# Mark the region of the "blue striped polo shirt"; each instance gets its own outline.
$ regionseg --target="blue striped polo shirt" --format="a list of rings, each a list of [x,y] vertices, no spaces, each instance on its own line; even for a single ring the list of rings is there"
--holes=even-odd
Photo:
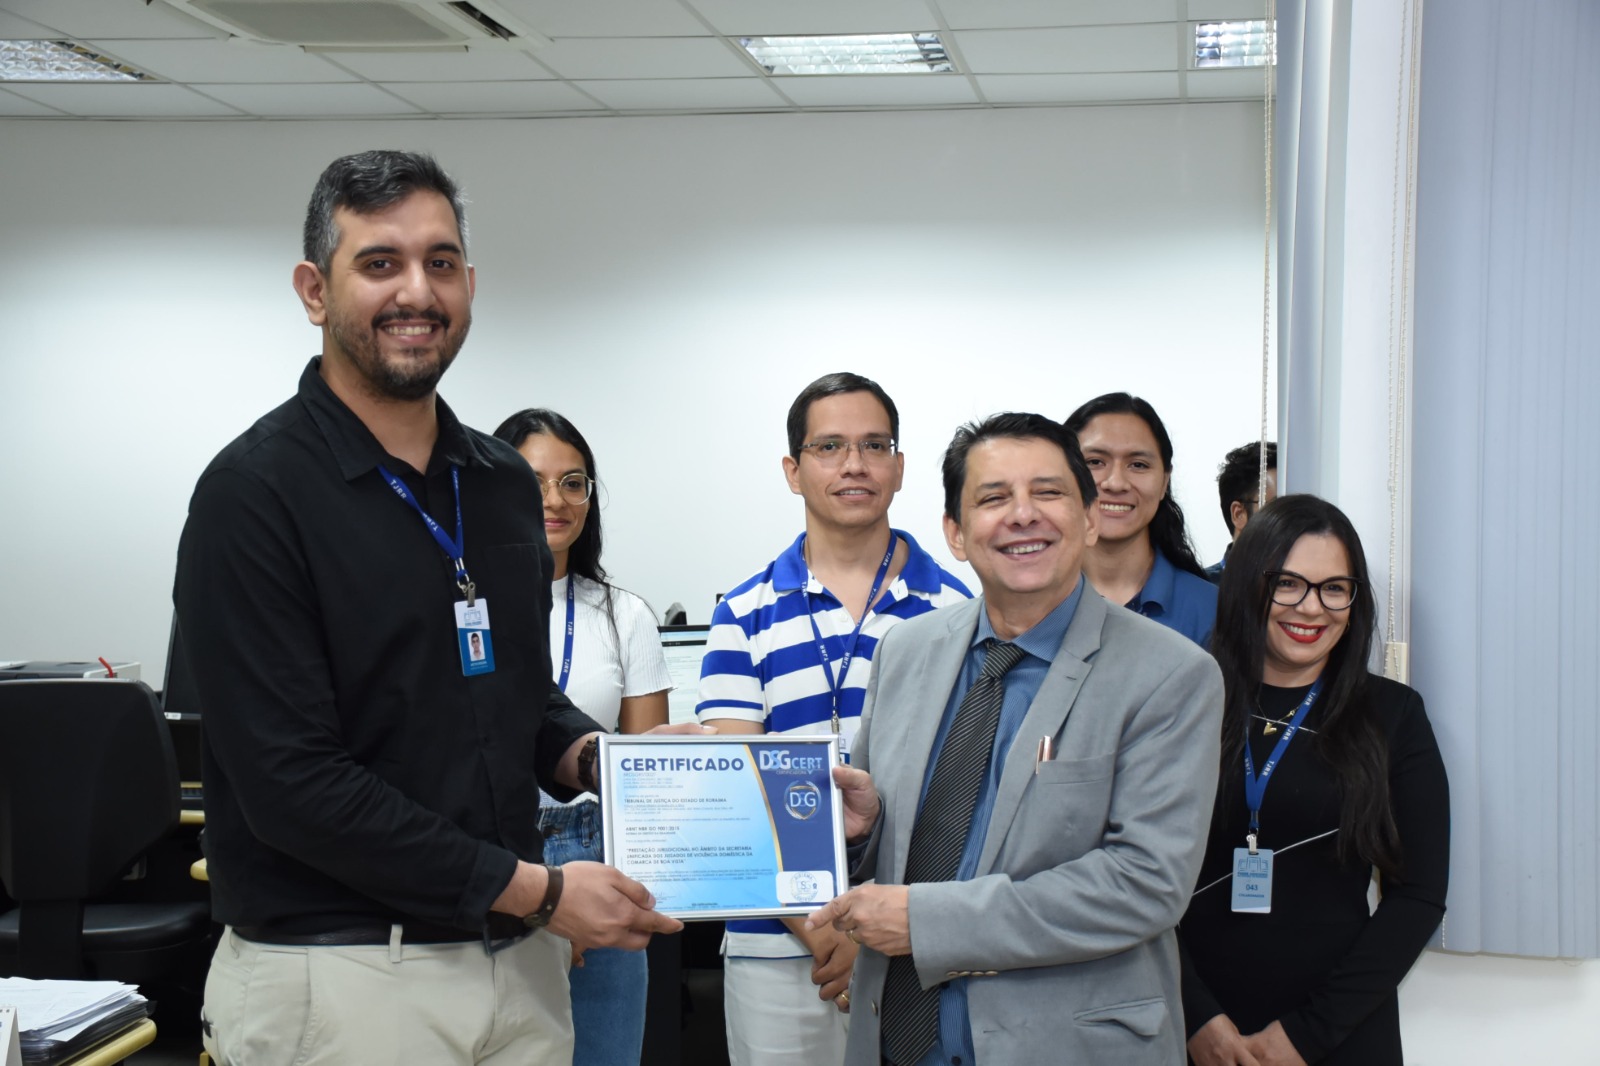
[[[837,672],[856,622],[841,602],[810,573],[803,554],[804,533],[770,565],[728,593],[714,611],[700,682],[697,715],[702,721],[729,718],[762,723],[769,734],[830,733],[834,701],[816,635],[826,643],[829,668]],[[869,611],[841,687],[838,707],[843,732],[852,737],[859,721],[875,649],[882,636],[898,622],[971,597],[966,585],[942,568],[907,532],[892,530],[909,548],[906,562],[879,602]],[[729,922],[728,955],[763,957],[802,957],[810,954],[775,918]]]

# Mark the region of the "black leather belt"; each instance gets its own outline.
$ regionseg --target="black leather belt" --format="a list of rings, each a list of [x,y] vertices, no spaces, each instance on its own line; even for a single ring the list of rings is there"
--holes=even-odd
[[[392,924],[373,923],[313,933],[287,932],[267,926],[233,927],[233,933],[246,940],[257,943],[290,946],[342,946],[385,945],[391,942]],[[482,939],[482,934],[424,922],[408,921],[400,923],[402,930],[401,943],[416,944],[438,944],[475,942]]]

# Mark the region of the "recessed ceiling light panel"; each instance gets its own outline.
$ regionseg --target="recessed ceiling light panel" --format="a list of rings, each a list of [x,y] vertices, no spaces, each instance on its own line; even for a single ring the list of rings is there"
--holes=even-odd
[[[843,74],[946,73],[954,69],[938,34],[930,32],[824,36],[743,37],[737,41],[767,73],[781,75],[838,75]]]
[[[19,41],[0,41],[0,81],[15,82],[122,82],[156,80],[150,75],[69,41],[23,40]]]
[[[1194,23],[1194,48],[1192,63],[1194,69],[1261,67],[1275,63],[1275,23],[1270,25],[1264,20],[1204,22]]]

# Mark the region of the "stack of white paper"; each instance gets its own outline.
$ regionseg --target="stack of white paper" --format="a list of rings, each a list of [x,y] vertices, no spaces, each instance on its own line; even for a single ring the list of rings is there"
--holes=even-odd
[[[26,1063],[49,1063],[58,1061],[119,1030],[148,1013],[148,1003],[135,986],[112,981],[35,980],[0,977],[0,1005],[17,1007],[22,1055]]]

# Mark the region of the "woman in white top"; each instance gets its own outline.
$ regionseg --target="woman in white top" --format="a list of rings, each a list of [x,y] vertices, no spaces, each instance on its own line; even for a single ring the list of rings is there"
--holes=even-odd
[[[558,412],[531,408],[510,416],[494,433],[527,458],[541,484],[546,538],[554,560],[550,633],[552,665],[558,683],[569,699],[604,728],[624,733],[641,733],[667,722],[670,682],[653,614],[641,598],[610,584],[600,561],[602,542],[600,510],[592,506],[597,474],[592,450],[577,429]],[[641,1060],[647,978],[645,954],[615,949],[590,949],[570,975],[575,1037],[574,1066],[632,1066]],[[545,862],[602,861],[599,803],[588,792],[567,805],[541,795],[540,826],[545,839]]]

